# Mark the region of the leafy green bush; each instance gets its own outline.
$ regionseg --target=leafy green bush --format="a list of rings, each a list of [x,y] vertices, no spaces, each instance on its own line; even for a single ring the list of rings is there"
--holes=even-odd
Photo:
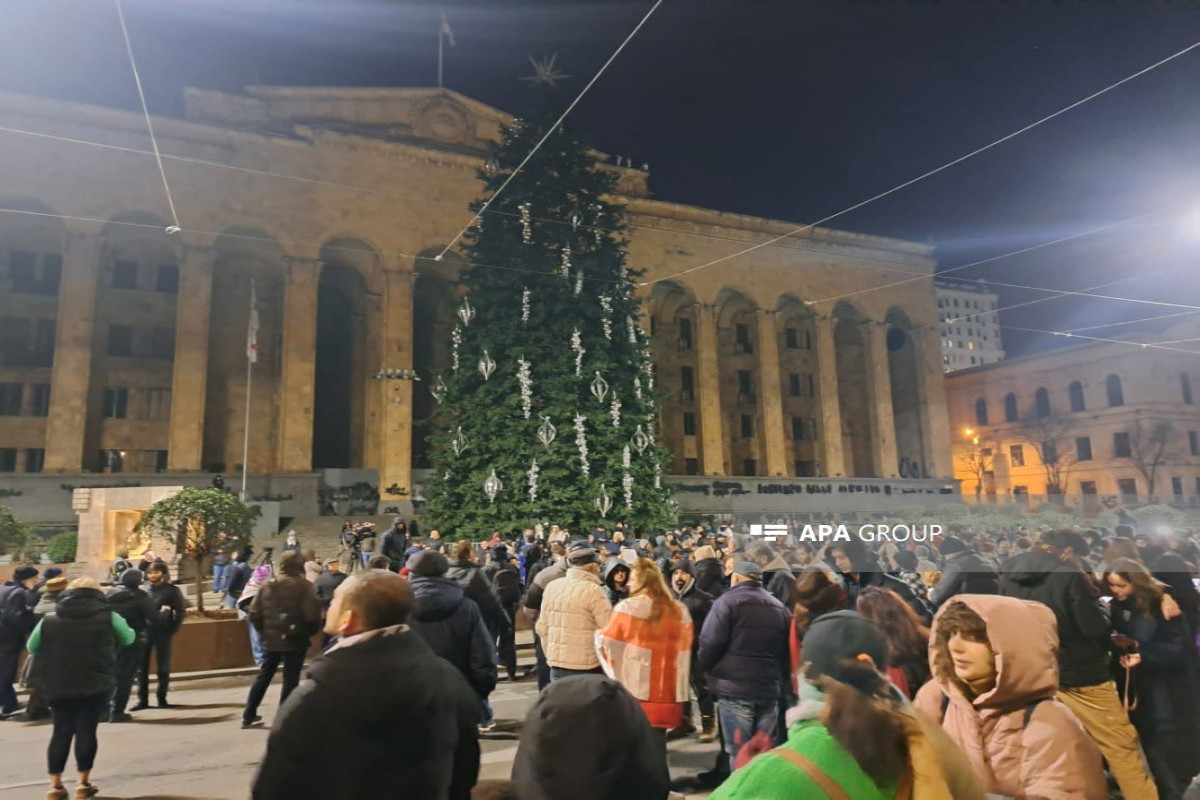
[[[0,553],[11,554],[16,562],[27,559],[32,551],[36,549],[36,536],[31,526],[15,517],[8,508],[0,507]]]
[[[56,534],[48,540],[46,548],[47,554],[55,564],[68,563],[75,561],[78,541],[78,533],[73,531],[69,531]]]

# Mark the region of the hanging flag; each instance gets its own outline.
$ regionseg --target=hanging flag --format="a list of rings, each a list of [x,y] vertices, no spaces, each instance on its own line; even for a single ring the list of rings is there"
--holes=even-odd
[[[256,363],[257,359],[257,337],[259,326],[259,320],[255,288],[252,279],[251,284],[250,311],[249,315],[247,344],[246,355],[250,363]]]
[[[441,20],[440,33],[452,47],[456,45],[453,32],[443,11],[441,14]]]

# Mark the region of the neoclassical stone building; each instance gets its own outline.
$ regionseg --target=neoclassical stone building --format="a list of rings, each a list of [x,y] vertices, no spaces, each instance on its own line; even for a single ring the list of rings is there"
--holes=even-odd
[[[3,132],[0,228],[0,470],[11,472],[234,472],[241,467],[246,388],[246,327],[253,280],[261,324],[251,390],[249,469],[253,473],[302,473],[329,467],[378,469],[380,484],[408,495],[426,455],[419,421],[431,411],[427,384],[373,379],[378,370],[415,368],[423,377],[447,361],[458,261],[431,259],[467,222],[485,146],[508,115],[446,89],[249,88],[241,95],[188,90],[186,119],[159,118],[155,124],[182,231],[169,234],[170,215],[142,116],[133,113],[13,94],[0,94],[0,126],[39,134]],[[675,456],[674,474],[859,477],[952,476],[931,251],[920,244],[818,228],[707,269],[686,270],[790,230],[791,224],[653,200],[644,171],[598,159],[620,177],[619,192],[629,209],[631,263],[646,271],[644,325],[654,333],[659,386],[668,392],[661,427]],[[919,279],[881,291],[865,291],[916,274]]]

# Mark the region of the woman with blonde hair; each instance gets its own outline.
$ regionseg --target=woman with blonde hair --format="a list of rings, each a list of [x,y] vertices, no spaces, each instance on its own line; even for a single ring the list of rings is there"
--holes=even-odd
[[[694,632],[691,618],[686,606],[673,597],[658,567],[650,558],[638,558],[632,566],[629,581],[629,596],[617,604],[606,626],[597,633],[597,651],[606,674],[621,683],[638,700],[653,728],[663,732],[681,726],[684,704],[689,698],[691,649]]]
[[[51,706],[53,729],[47,755],[50,784],[47,800],[64,800],[68,795],[61,778],[73,740],[79,779],[75,792],[75,798],[91,798],[99,792],[89,779],[97,751],[97,728],[100,717],[107,712],[110,697],[116,686],[117,650],[135,641],[135,633],[121,616],[109,608],[98,582],[90,578],[81,578],[72,582],[61,596],[55,612],[38,623],[27,643],[29,654],[36,656],[33,672]]]

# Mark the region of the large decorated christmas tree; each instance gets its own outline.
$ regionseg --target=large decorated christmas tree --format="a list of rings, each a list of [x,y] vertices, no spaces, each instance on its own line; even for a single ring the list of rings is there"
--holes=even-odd
[[[541,122],[516,122],[504,128],[480,176],[487,192],[471,209],[476,212],[516,172],[515,176],[470,229],[466,239],[467,266],[451,344],[451,368],[426,384],[438,402],[432,446],[433,475],[425,493],[430,521],[455,535],[473,536],[528,526],[533,519],[557,523],[579,533],[597,523],[622,521],[640,531],[653,532],[673,521],[672,501],[661,477],[667,457],[657,442],[654,374],[646,335],[638,323],[640,300],[634,295],[634,280],[640,273],[627,265],[623,207],[610,201],[616,175],[597,166],[595,154],[568,131],[558,126],[524,168],[516,170],[553,123],[547,118]]]

